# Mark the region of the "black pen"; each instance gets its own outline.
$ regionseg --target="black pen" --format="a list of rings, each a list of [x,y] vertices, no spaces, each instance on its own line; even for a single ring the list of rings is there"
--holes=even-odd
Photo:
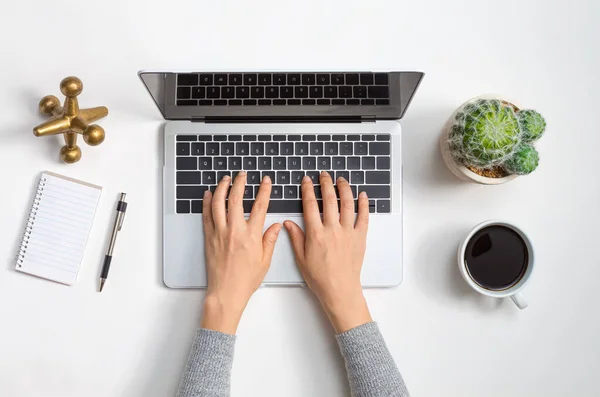
[[[109,271],[116,239],[118,233],[122,227],[127,207],[127,203],[125,202],[126,194],[122,192],[116,209],[117,213],[115,220],[107,253],[105,257],[101,274],[99,291],[101,292],[108,276]]]

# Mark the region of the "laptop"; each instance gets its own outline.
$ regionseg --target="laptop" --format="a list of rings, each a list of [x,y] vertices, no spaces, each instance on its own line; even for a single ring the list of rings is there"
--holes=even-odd
[[[203,192],[208,189],[213,191],[224,174],[235,177],[240,170],[247,171],[247,184],[243,203],[245,212],[249,215],[261,178],[268,174],[273,182],[271,198],[265,229],[274,223],[291,219],[303,227],[302,208],[299,185],[304,175],[310,176],[315,184],[315,196],[320,199],[319,173],[328,171],[334,179],[342,175],[349,181],[355,198],[364,190],[369,196],[370,219],[367,247],[361,278],[363,287],[386,287],[398,285],[402,280],[403,215],[402,210],[402,141],[400,120],[404,115],[423,77],[421,72],[276,72],[142,71],[138,75],[167,123],[164,129],[163,202],[163,277],[165,285],[172,288],[202,288],[207,286],[201,214]],[[295,262],[293,250],[284,229],[278,239],[269,271],[264,280],[266,286],[301,286],[305,284]]]

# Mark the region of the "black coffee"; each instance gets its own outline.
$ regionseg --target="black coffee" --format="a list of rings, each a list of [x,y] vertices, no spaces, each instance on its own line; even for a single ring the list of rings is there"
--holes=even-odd
[[[484,288],[492,290],[500,290],[510,288],[520,280],[527,269],[528,261],[528,251],[525,242],[519,234],[513,230],[504,226],[495,225],[484,228],[473,235],[467,245],[465,255],[466,266],[473,280]]]

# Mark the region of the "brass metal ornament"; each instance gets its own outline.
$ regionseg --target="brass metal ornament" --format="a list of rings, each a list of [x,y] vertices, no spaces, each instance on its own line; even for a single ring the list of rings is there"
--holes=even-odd
[[[86,109],[79,109],[77,96],[83,91],[83,84],[79,78],[72,76],[63,79],[60,84],[60,90],[66,97],[62,107],[59,99],[52,95],[45,96],[39,103],[40,113],[53,118],[33,128],[34,135],[38,137],[50,135],[64,134],[65,145],[60,150],[60,159],[66,163],[75,163],[81,159],[81,150],[77,144],[77,134],[82,134],[85,142],[91,146],[100,145],[105,139],[105,130],[97,124],[89,124],[108,115],[108,109],[103,106]]]

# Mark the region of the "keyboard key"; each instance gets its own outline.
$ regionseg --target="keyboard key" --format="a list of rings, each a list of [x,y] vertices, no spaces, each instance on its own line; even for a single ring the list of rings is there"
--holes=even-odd
[[[367,96],[367,91],[365,86],[357,86],[353,87],[353,94],[354,98],[366,98]],[[372,87],[375,88],[382,88],[380,87]]]
[[[331,170],[330,170],[325,171],[329,174],[332,179],[334,184],[335,184],[335,172]]]
[[[291,176],[289,171],[278,171],[277,174],[277,179],[276,183],[282,185],[289,184]]]
[[[219,183],[222,179],[223,177],[227,176],[231,177],[231,172],[229,171],[221,171],[217,172],[217,183]]]
[[[276,170],[283,170],[287,169],[286,165],[287,161],[285,157],[274,157],[273,160],[273,169]]]
[[[390,153],[390,143],[388,142],[373,142],[369,143],[369,154],[372,155],[389,155]]]
[[[310,98],[322,98],[323,96],[323,87],[319,86],[312,86],[311,88],[310,86],[309,92]]]
[[[206,97],[206,88],[204,87],[193,87],[191,93],[193,99],[202,99]]]
[[[329,157],[319,157],[317,160],[317,166],[319,170],[329,170],[331,167],[331,158]]]
[[[200,74],[199,83],[204,86],[209,86],[213,85],[213,78],[212,74]]]
[[[203,204],[202,200],[192,200],[191,205],[191,212],[194,213],[198,214],[202,213]]]
[[[373,74],[369,73],[362,73],[364,74],[360,74],[360,84],[363,85],[373,85],[374,83],[374,79]]]
[[[223,155],[227,156],[234,155],[234,143],[230,142],[225,142],[221,143],[221,155]]]
[[[390,173],[389,171],[367,171],[366,174],[366,183],[369,184],[388,184],[391,182]]]
[[[346,77],[346,85],[358,85],[359,83],[359,75],[357,74],[346,74],[345,79]]]
[[[178,87],[177,90],[177,99],[189,99],[191,96],[191,88],[189,87]]]
[[[198,101],[196,100],[177,100],[177,106],[196,106],[198,105]]]
[[[302,213],[302,200],[271,200],[269,204],[268,213],[292,213],[296,214]],[[253,203],[251,200],[249,203]]]
[[[252,155],[260,156],[264,155],[264,143],[260,142],[255,142],[257,143],[252,142],[251,145],[250,151]]]
[[[272,138],[273,141],[286,141],[286,136],[284,135],[273,135]]]
[[[343,155],[352,155],[353,153],[353,146],[352,142],[341,142],[340,145],[340,154]]]
[[[290,105],[301,105],[301,100],[299,99],[288,99],[287,104]]]
[[[249,171],[247,176],[246,181],[249,185],[260,185],[260,172],[258,171]]]
[[[288,141],[301,141],[301,135],[288,135]]]
[[[266,155],[274,156],[279,155],[279,143],[275,142],[268,142],[270,143],[266,143],[266,149],[265,151]]]
[[[243,135],[243,141],[255,141],[257,140],[257,136],[255,135]]]
[[[324,97],[327,98],[337,98],[338,94],[338,88],[335,86],[326,86],[328,87],[324,87]]]
[[[371,98],[388,98],[389,96],[389,90],[387,86],[372,86],[368,87],[368,97]]]
[[[376,211],[376,201],[374,200],[369,200],[369,212],[371,213],[375,213]]]
[[[206,185],[216,184],[216,173],[213,171],[206,171],[202,173],[202,183]]]
[[[176,169],[179,170],[196,170],[198,169],[198,165],[197,158],[195,157],[179,157],[177,158],[176,159]]]
[[[189,155],[190,153],[190,144],[186,142],[184,143],[177,143],[176,148],[176,153],[178,156],[182,156]]]
[[[280,97],[283,98],[293,98],[294,94],[293,87],[287,86],[285,86],[280,88]]]
[[[249,87],[246,87],[242,86],[240,87],[236,87],[236,98],[249,98]]]
[[[316,141],[316,135],[303,135],[302,138],[303,141]]]
[[[374,76],[374,80],[376,85],[387,85],[388,83],[388,74],[386,73],[376,73]]]
[[[310,154],[313,155],[317,156],[319,155],[323,155],[323,143],[319,142],[312,142],[314,143],[310,143]]]
[[[295,150],[294,154],[297,155],[307,155],[308,153],[308,143],[304,142],[297,142],[295,145]]]
[[[215,135],[213,138],[214,141],[223,142],[228,141],[228,136],[226,135]]]
[[[344,141],[346,139],[345,135],[341,134],[336,134],[332,136],[332,140],[335,141]]]
[[[273,84],[278,85],[285,85],[286,83],[286,75],[284,74],[274,74],[273,77]]]
[[[362,171],[351,171],[350,174],[350,179],[351,177],[350,183],[353,184],[360,184],[364,183],[364,172]]]
[[[216,87],[214,86],[212,87],[208,87],[206,91],[206,94],[207,98],[215,99],[216,98],[220,98],[220,87]]]
[[[389,105],[390,103],[389,99],[376,99],[376,105]]]
[[[227,85],[228,80],[226,74],[215,74],[214,79],[214,83],[217,85]]]
[[[191,141],[195,141],[197,140],[197,136],[195,135],[177,135],[176,137],[176,141],[184,141],[188,142]]]
[[[250,199],[254,198],[254,190],[252,186],[246,185],[244,188],[244,192],[243,199]]]
[[[303,99],[302,101],[302,105],[316,105],[316,100],[314,99]]]
[[[288,169],[293,170],[299,170],[302,168],[301,159],[300,157],[289,157],[288,160]]]
[[[230,74],[229,77],[229,85],[242,85],[242,74]]]
[[[212,170],[212,158],[208,157],[199,157],[198,159],[199,169],[202,170]]]
[[[317,140],[320,141],[330,141],[331,139],[331,135],[321,134],[319,135],[317,135]]]
[[[332,102],[328,99],[317,99],[317,105],[330,105],[331,103]]]
[[[216,156],[220,154],[220,152],[219,143],[209,142],[211,143],[206,143],[206,154],[212,156]]]
[[[367,170],[374,170],[375,168],[375,157],[362,157],[362,169]]]
[[[250,86],[258,84],[257,83],[257,74],[244,74],[244,85],[250,85]]]
[[[305,174],[301,171],[294,171],[292,172],[291,183],[294,184],[301,184],[303,178]]]
[[[375,135],[362,135],[361,139],[363,140],[361,141],[375,141]]]
[[[257,105],[257,100],[253,99],[247,99],[243,100],[243,105],[250,106],[248,105],[253,106]]]
[[[331,101],[332,105],[345,105],[345,100],[343,99],[332,99]]]
[[[184,185],[185,184],[200,184],[201,182],[201,172],[186,172],[178,171],[176,174],[176,183]]]
[[[345,81],[344,76],[344,74],[338,73],[331,75],[331,84],[338,85],[344,85]]]
[[[358,193],[365,191],[369,198],[390,198],[390,185],[363,185],[358,187]]]
[[[262,157],[258,159],[258,169],[261,170],[270,170],[272,169],[272,165],[271,158],[269,157]]]
[[[284,186],[284,198],[287,199],[297,199],[298,197],[298,186],[294,185]]]
[[[232,171],[231,174],[232,182],[232,184],[234,179],[235,181],[235,179],[238,175],[240,171]],[[240,164],[241,163],[241,159],[239,159]]]
[[[258,141],[263,141],[263,142],[267,141],[271,141],[271,136],[269,135],[259,135],[258,137]]]
[[[306,174],[311,180],[313,184],[319,184],[320,182],[319,175],[320,177],[320,172],[316,171],[307,171]]]
[[[179,74],[177,77],[177,84],[180,85],[190,86],[197,85],[198,83],[198,75],[196,74]]]
[[[241,170],[242,168],[242,158],[240,157],[229,157],[228,160],[229,169],[232,170]],[[234,176],[232,173],[232,178],[234,178]]]
[[[229,99],[230,98],[234,98],[235,96],[235,91],[234,87],[228,86],[221,88],[221,97]]]
[[[314,188],[315,198],[320,199],[322,198],[321,186],[314,186]]]
[[[215,157],[214,160],[214,167],[212,167],[216,170],[226,170],[227,168],[227,159],[224,157]]]
[[[344,157],[333,157],[332,162],[332,169],[337,170],[345,170],[346,168],[346,158]]]
[[[336,171],[336,179],[342,177],[347,181],[351,180],[350,179],[350,172],[348,171]]]
[[[348,157],[347,160],[347,168],[350,170],[359,170],[360,168],[360,157]]]
[[[226,106],[228,102],[226,101],[228,100],[215,100],[214,103],[215,106]]]
[[[199,135],[198,138],[199,141],[208,142],[206,141],[211,141],[213,139],[211,135]]]
[[[228,100],[230,101],[228,102],[230,106],[237,106],[242,105],[242,101],[237,99],[230,99],[232,100]]]
[[[246,170],[256,170],[257,168],[257,158],[255,157],[244,157],[242,163],[243,169]]]
[[[317,74],[317,84],[322,85],[329,85],[330,83],[330,78],[329,74]]]
[[[366,142],[356,142],[354,145],[354,154],[357,155],[365,155],[368,153],[368,149],[367,144]]]
[[[303,169],[306,170],[315,170],[316,168],[316,158],[314,157],[303,157],[302,159],[303,165]]]
[[[301,83],[300,74],[288,74],[287,77],[287,84],[290,85],[300,85]]]
[[[361,138],[360,135],[354,134],[350,134],[352,135],[348,135],[346,139],[349,141],[360,141]]]
[[[273,199],[282,199],[283,197],[283,187],[278,185],[273,185],[271,190],[271,194],[270,198]]]
[[[390,213],[391,211],[391,204],[390,200],[378,200],[377,203],[377,212],[380,213]]]
[[[301,80],[303,85],[315,85],[316,80],[315,78],[315,74],[313,73],[309,73],[311,74],[304,73],[303,75],[302,73],[302,78]]]
[[[346,101],[346,105],[360,105],[360,100],[358,99],[347,99]]]
[[[272,83],[271,84],[272,79],[271,78],[271,74],[259,74],[258,77],[258,84],[263,85],[271,85]]]
[[[361,101],[361,105],[374,105],[375,103],[376,102],[372,99],[362,99]]]
[[[190,213],[190,201],[188,200],[177,200],[176,205],[176,213],[180,213],[181,214],[186,213]]]
[[[293,151],[294,153],[293,143],[289,142],[284,142],[280,143],[280,153],[281,155],[290,156],[294,154]]]
[[[346,86],[343,86],[339,87],[339,97],[342,98],[352,98],[353,94],[352,87]]]
[[[240,135],[228,135],[227,139],[229,142],[233,142],[242,141],[242,136]]]
[[[246,142],[238,142],[236,145],[236,155],[241,156],[245,156],[249,154],[249,144]]]
[[[308,98],[308,87],[304,86],[297,86],[294,91],[295,93],[295,97],[298,98]]]
[[[382,135],[377,135],[376,139],[378,140],[376,141],[390,141],[391,136],[388,134],[380,134]]]
[[[265,91],[264,87],[258,86],[256,87],[252,87],[251,92],[251,97],[254,98],[264,98],[265,96]]]
[[[275,86],[271,86],[266,88],[265,93],[266,98],[278,98],[279,96],[279,88]]]

